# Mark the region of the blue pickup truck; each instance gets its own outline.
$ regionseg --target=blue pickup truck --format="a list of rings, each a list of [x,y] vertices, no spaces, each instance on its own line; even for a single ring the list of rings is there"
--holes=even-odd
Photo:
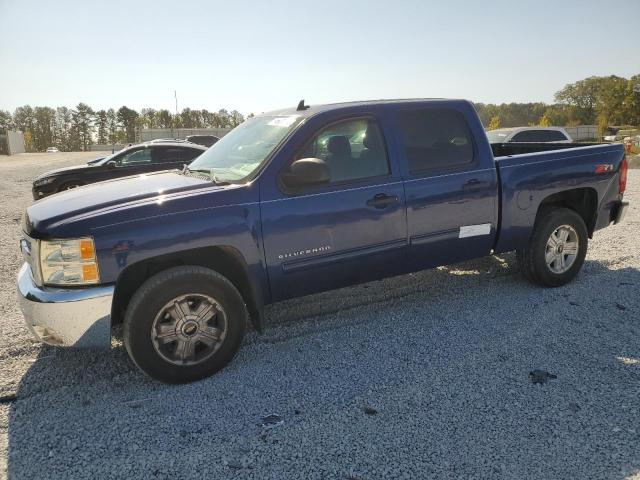
[[[573,280],[584,262],[588,241],[595,231],[621,221],[628,204],[623,201],[627,167],[622,145],[532,144],[520,143],[490,144],[472,104],[462,100],[396,100],[305,106],[262,114],[243,123],[182,170],[165,171],[94,184],[56,194],[31,205],[23,216],[21,248],[26,261],[17,278],[20,302],[28,328],[40,340],[57,346],[110,347],[112,325],[123,323],[123,341],[133,362],[151,377],[174,384],[207,377],[225,366],[239,349],[249,320],[262,332],[264,305],[286,299],[515,249],[521,272],[534,284],[554,288]]]

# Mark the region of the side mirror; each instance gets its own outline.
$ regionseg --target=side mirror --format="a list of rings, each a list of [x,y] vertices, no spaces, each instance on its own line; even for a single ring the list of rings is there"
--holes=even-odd
[[[304,158],[293,162],[287,172],[283,172],[280,176],[282,182],[287,188],[296,189],[306,186],[317,185],[330,182],[330,176],[329,168],[325,161],[317,158]]]
[[[111,160],[106,163],[106,166],[109,168],[114,168],[118,165],[117,164],[115,160]]]

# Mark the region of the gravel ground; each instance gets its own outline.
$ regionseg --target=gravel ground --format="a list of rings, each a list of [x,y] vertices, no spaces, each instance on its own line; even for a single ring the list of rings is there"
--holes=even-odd
[[[640,245],[640,171],[630,171],[627,199],[633,204],[625,223],[596,233],[582,272],[574,283],[558,289],[540,289],[527,284],[518,273],[513,255],[493,257],[290,301],[269,308],[266,335],[250,333],[232,365],[211,379],[184,386],[167,386],[149,380],[134,368],[117,337],[110,352],[61,350],[33,343],[15,303],[14,282],[21,260],[18,250],[19,216],[30,200],[30,181],[36,173],[94,155],[79,154],[71,162],[61,155],[37,156],[0,157],[0,364],[0,477],[21,478],[310,478],[364,479],[385,478],[640,478]],[[529,371],[543,369],[558,376],[542,385],[531,384]]]

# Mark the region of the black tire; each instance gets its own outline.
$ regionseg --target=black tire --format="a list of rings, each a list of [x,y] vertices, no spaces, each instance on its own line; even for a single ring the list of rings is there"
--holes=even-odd
[[[60,187],[59,186],[58,192],[62,192],[63,191],[68,190],[79,187],[85,185],[81,182],[77,181],[71,181],[63,183]]]
[[[559,207],[546,210],[540,213],[535,225],[528,246],[517,251],[517,260],[521,271],[527,280],[532,283],[546,287],[558,287],[566,284],[575,278],[582,266],[587,252],[588,244],[588,232],[584,221],[579,214],[568,208]],[[570,226],[577,235],[578,249],[572,264],[566,271],[559,273],[554,271],[552,267],[546,262],[547,248],[547,243],[553,233],[563,226]]]
[[[248,315],[243,298],[233,284],[225,277],[210,269],[197,266],[180,266],[163,271],[146,280],[132,297],[125,314],[123,329],[124,344],[131,359],[144,373],[157,380],[168,383],[186,383],[199,380],[212,375],[227,365],[232,359],[238,350],[244,337]],[[173,299],[191,295],[201,295],[213,298],[223,311],[225,320],[225,335],[211,355],[198,363],[190,365],[178,365],[163,357],[152,337],[157,325],[156,318]]]

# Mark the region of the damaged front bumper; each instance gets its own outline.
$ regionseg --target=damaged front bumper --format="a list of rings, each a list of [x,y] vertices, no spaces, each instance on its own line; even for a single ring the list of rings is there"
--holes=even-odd
[[[50,345],[83,348],[109,348],[111,341],[111,310],[114,286],[100,286],[72,289],[40,287],[34,282],[29,264],[24,263],[18,275],[18,293],[19,303],[28,328],[37,339]]]

